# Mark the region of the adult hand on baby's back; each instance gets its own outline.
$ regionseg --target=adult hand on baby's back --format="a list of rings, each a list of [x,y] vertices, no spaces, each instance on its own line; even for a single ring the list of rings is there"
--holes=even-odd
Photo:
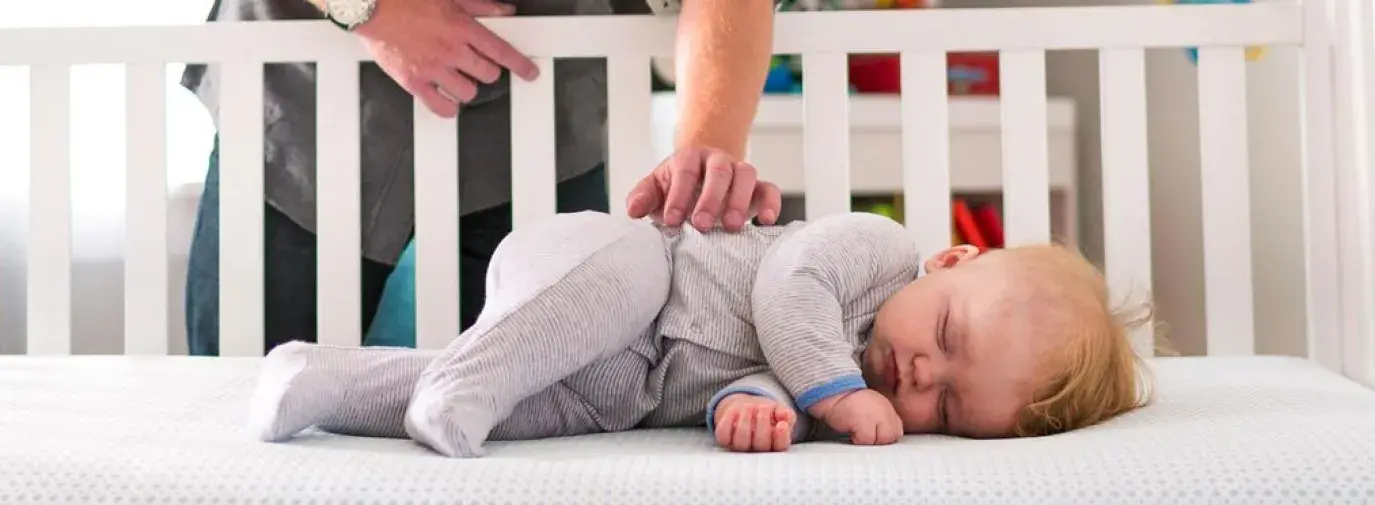
[[[475,16],[505,16],[515,13],[511,6],[496,0],[406,0],[378,2],[376,14],[356,29],[381,68],[404,89],[424,103],[435,114],[447,118],[457,115],[459,105],[473,100],[478,93],[478,82],[490,84],[498,80],[502,68],[507,68],[520,77],[529,80],[537,77],[538,69],[531,60],[476,20]]]
[[[677,227],[689,221],[698,230],[705,231],[719,223],[729,232],[740,231],[755,213],[762,224],[769,225],[776,223],[781,207],[781,192],[775,184],[758,180],[756,168],[746,162],[737,160],[725,151],[710,148],[690,147],[681,149],[665,160],[639,182],[627,197],[627,212],[633,219],[648,216],[671,227]]]
[[[885,445],[895,443],[903,436],[903,422],[890,401],[873,389],[864,389],[828,398],[817,403],[811,410],[812,414],[823,421],[834,430],[850,435],[851,442],[857,445]]]
[[[772,399],[748,394],[732,394],[721,400],[715,412],[715,436],[718,444],[733,451],[744,452],[763,452],[786,451],[790,444],[792,430],[796,420],[796,414],[790,407]]]

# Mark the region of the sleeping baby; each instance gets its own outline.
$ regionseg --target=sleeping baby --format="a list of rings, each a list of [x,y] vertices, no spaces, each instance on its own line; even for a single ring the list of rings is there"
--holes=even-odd
[[[309,427],[340,434],[413,439],[448,457],[479,457],[488,440],[522,440],[646,428],[706,425],[721,446],[738,451],[781,451],[803,441],[838,438],[862,445],[892,444],[906,433],[939,433],[974,438],[1048,435],[1096,424],[1139,406],[1138,362],[1128,343],[1124,321],[1108,307],[1106,287],[1098,271],[1074,251],[1048,244],[982,252],[969,246],[954,247],[922,261],[912,234],[895,221],[873,214],[851,213],[733,233],[661,227],[651,222],[588,212],[561,215],[515,231],[499,245],[487,274],[487,303],[475,324],[441,350],[329,346],[292,342],[273,349],[266,358],[250,412],[250,430],[263,441],[283,441]]]

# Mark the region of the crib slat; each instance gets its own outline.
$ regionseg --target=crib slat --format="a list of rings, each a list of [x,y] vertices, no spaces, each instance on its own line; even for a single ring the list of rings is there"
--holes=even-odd
[[[317,62],[317,211],[317,338],[320,343],[334,345],[360,345],[362,336],[361,299],[360,160],[359,64],[351,60],[333,60]]]
[[[34,65],[30,69],[30,95],[31,161],[30,180],[27,293],[27,353],[34,355],[64,355],[72,353],[71,330],[71,277],[72,221],[70,102],[70,69],[66,64]]]
[[[461,324],[459,310],[460,295],[459,274],[459,157],[457,119],[445,119],[435,115],[418,100],[414,100],[415,224],[415,245],[416,347],[423,349],[440,349],[459,335]]]
[[[1342,350],[1339,264],[1335,196],[1336,189],[1333,154],[1333,111],[1330,24],[1327,1],[1303,2],[1303,75],[1304,157],[1303,175],[1304,179],[1305,260],[1307,333],[1307,356],[1332,371],[1341,369],[1344,354]]]
[[[809,53],[802,56],[804,122],[803,126],[805,217],[812,220],[828,215],[851,211],[850,143],[847,54],[843,53]]]
[[[1362,350],[1351,353],[1360,356],[1360,362],[1355,375],[1371,387],[1375,387],[1375,2],[1352,2],[1359,12],[1352,16],[1360,23],[1361,28],[1353,38],[1360,49],[1360,68],[1364,73],[1364,84],[1355,88],[1355,93],[1360,93],[1365,103],[1364,125],[1366,134],[1363,146],[1367,147],[1364,174],[1366,191],[1362,197],[1364,208],[1359,211],[1366,219],[1362,241],[1356,257],[1363,259],[1366,277],[1363,283],[1368,309],[1362,313],[1365,318],[1365,332],[1355,337]]]
[[[1375,35],[1369,31],[1368,25],[1375,21],[1369,2],[1341,2],[1335,2],[1333,18],[1336,22],[1333,64],[1334,90],[1338,104],[1335,108],[1338,218],[1341,266],[1344,276],[1342,299],[1344,372],[1347,376],[1361,381],[1375,381],[1368,367],[1375,367],[1375,352],[1368,343],[1375,329],[1375,271],[1371,271],[1375,252],[1371,247],[1372,233],[1375,229],[1375,213],[1371,205],[1371,173],[1375,168],[1371,161],[1368,142],[1369,136],[1368,114],[1371,81],[1367,79],[1366,59],[1372,57],[1366,53],[1375,43]]]
[[[512,179],[511,187],[513,228],[519,228],[555,214],[557,198],[555,98],[554,91],[554,60],[550,58],[531,58],[540,68],[540,77],[531,83],[516,77],[510,78],[511,98],[511,123],[513,144],[511,161]]]
[[[1049,177],[1045,54],[1043,50],[1020,49],[1002,51],[1000,55],[1003,191],[1003,211],[1006,223],[1005,244],[1009,246],[1030,243],[1043,243],[1050,240],[1049,199]]]
[[[220,309],[219,355],[224,356],[261,356],[264,352],[264,232],[264,176],[263,65],[251,62],[225,62],[221,84],[219,127],[220,135]]]
[[[1101,50],[1099,56],[1102,145],[1102,167],[1105,270],[1110,296],[1114,303],[1145,301],[1152,288],[1147,127],[1147,103],[1144,50],[1139,48],[1110,48]],[[1130,337],[1138,355],[1149,356],[1154,355],[1154,333],[1150,324],[1143,324]]]
[[[137,63],[126,66],[127,167],[126,210],[127,214],[124,283],[124,353],[132,355],[164,355],[168,353],[169,303],[168,278],[169,272],[167,207],[168,201],[166,150],[166,65],[162,63]]]
[[[951,223],[950,139],[949,108],[946,55],[943,51],[904,52],[901,56],[901,94],[904,214],[906,226],[916,233],[922,257],[929,257],[952,245],[949,229],[939,223]]]
[[[652,148],[651,130],[648,126],[652,120],[651,107],[650,64],[647,59],[636,57],[608,57],[608,107],[609,165],[607,169],[610,211],[614,215],[624,215],[626,210],[626,199],[636,183],[655,167]]]
[[[1244,54],[1241,47],[1199,48],[1198,70],[1200,114],[1200,147],[1203,203],[1202,207],[1207,350],[1209,355],[1248,355],[1254,353],[1250,219],[1247,137],[1247,118]]]

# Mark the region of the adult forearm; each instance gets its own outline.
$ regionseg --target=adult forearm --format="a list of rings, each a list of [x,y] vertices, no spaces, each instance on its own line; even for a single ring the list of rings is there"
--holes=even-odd
[[[676,147],[694,146],[711,147],[723,150],[738,158],[743,158],[748,133],[754,119],[768,69],[773,39],[773,0],[685,0],[680,14],[675,55],[679,125]]]

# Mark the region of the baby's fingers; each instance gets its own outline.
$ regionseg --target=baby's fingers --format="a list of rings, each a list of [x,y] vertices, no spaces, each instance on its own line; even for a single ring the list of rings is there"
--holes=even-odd
[[[777,423],[784,423],[791,424],[796,421],[796,415],[792,408],[785,405],[779,404],[774,408],[773,417],[773,421]]]
[[[860,445],[874,445],[878,438],[880,428],[877,423],[870,424],[866,423],[856,427],[851,433],[852,444]]]
[[[900,422],[895,423],[890,422],[881,425],[877,443],[883,445],[896,443],[900,440],[903,434],[903,430]]]
[[[716,426],[715,433],[717,444],[723,447],[732,447],[736,425],[739,419],[739,409],[728,409],[723,414]]]
[[[772,420],[773,414],[769,408],[756,408],[754,414],[752,427],[753,435],[753,450],[762,452],[773,451],[773,430],[769,428],[775,425]]]
[[[773,434],[773,442],[772,451],[786,451],[790,445],[792,428],[791,423],[786,423],[780,422],[774,425]]]
[[[754,413],[758,410],[752,406],[740,408],[737,424],[735,429],[730,447],[737,451],[749,451],[754,444],[754,433],[757,429]]]

